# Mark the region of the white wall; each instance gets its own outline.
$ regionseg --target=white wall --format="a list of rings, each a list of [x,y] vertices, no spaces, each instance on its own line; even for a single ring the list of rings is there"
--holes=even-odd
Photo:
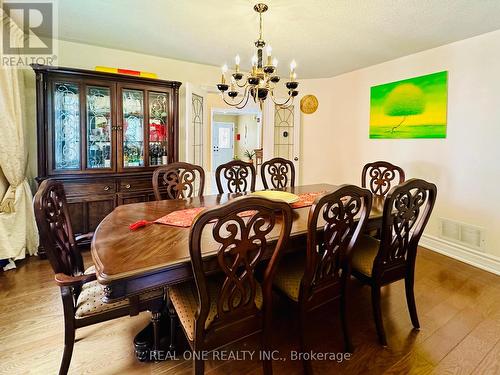
[[[434,212],[426,234],[438,235],[438,218],[443,217],[483,227],[485,231],[486,252],[500,257],[500,202],[498,198],[500,173],[500,31],[489,33],[328,79],[318,80],[305,80],[301,82],[301,94],[316,94],[320,102],[318,110],[314,115],[302,115],[302,182],[360,183],[361,168],[368,161],[387,160],[403,167],[409,178],[418,177],[434,182],[438,187],[438,196]],[[369,140],[369,119],[370,87],[376,85],[444,70],[448,70],[448,126],[446,139],[383,140]]]
[[[97,65],[145,71],[156,73],[159,79],[173,80],[183,82],[187,81],[202,85],[214,85],[220,78],[220,67],[206,65],[149,55],[79,43],[64,41],[58,41],[59,45],[57,65],[94,70]]]

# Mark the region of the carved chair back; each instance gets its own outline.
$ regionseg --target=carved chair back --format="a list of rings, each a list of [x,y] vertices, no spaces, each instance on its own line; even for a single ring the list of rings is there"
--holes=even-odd
[[[153,174],[153,187],[156,200],[169,199],[178,199],[189,198],[195,196],[202,196],[204,191],[205,173],[202,167],[188,163],[182,162],[175,162],[166,166],[158,167]]]
[[[345,276],[348,271],[350,253],[359,235],[363,230],[370,214],[372,203],[372,195],[368,190],[352,185],[342,185],[335,190],[316,199],[309,212],[306,267],[301,286],[302,298],[308,299],[315,291],[332,285],[340,281],[341,276]],[[323,231],[317,231],[320,226]]]
[[[379,251],[375,259],[372,273],[376,279],[384,274],[396,269],[413,270],[418,243],[428,221],[435,203],[437,191],[436,185],[420,179],[412,179],[391,189],[386,198],[384,205],[380,247]]]
[[[265,254],[272,254],[265,269],[262,290],[264,304],[264,316],[271,313],[265,306],[267,302],[270,306],[272,293],[272,282],[279,259],[290,234],[292,222],[292,212],[289,204],[257,197],[240,197],[225,204],[202,212],[195,221],[190,233],[190,252],[193,270],[199,297],[199,307],[195,327],[195,346],[210,336],[210,329],[217,330],[217,340],[234,340],[245,335],[245,331],[252,327],[253,333],[256,326],[262,327],[262,316],[255,302],[256,293],[260,293],[256,276],[257,267]],[[205,325],[212,303],[208,287],[208,272],[202,259],[202,239],[205,235],[213,239],[218,246],[213,267],[219,275],[217,287],[217,316],[206,332]],[[253,320],[255,324],[247,325]]]
[[[51,265],[55,273],[63,273],[69,276],[76,276],[84,273],[83,259],[76,245],[71,224],[65,193],[62,183],[49,179],[42,181],[34,198],[34,206],[35,216],[40,236],[41,243],[45,249]]]
[[[215,173],[217,187],[220,194],[225,192],[234,193],[244,192],[249,190],[254,191],[255,190],[256,176],[256,170],[254,165],[240,160],[233,160],[229,162],[218,166]]]
[[[405,181],[405,174],[402,168],[385,161],[376,161],[365,165],[362,172],[362,187],[368,187],[373,194],[377,196],[385,196],[391,188],[393,184],[397,185]]]
[[[295,184],[295,170],[293,162],[289,160],[282,158],[277,157],[263,163],[261,167],[261,175],[263,184],[265,189],[273,188],[276,189],[284,188],[289,186],[294,188]]]

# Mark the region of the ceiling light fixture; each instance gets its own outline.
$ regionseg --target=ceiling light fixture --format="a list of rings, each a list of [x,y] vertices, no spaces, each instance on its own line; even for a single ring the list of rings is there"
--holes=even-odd
[[[277,67],[278,63],[277,59],[272,57],[272,47],[268,44],[266,50],[267,60],[265,64],[263,62],[263,50],[266,44],[263,38],[263,29],[262,14],[268,10],[268,5],[260,3],[254,6],[254,10],[259,14],[259,39],[255,41],[256,53],[252,58],[252,66],[251,71],[245,76],[240,70],[240,56],[236,54],[235,61],[235,71],[231,76],[229,85],[226,81],[226,75],[228,68],[226,64],[222,67],[221,81],[217,86],[225,103],[240,109],[246,106],[251,96],[255,103],[259,103],[261,110],[265,101],[269,96],[278,107],[285,108],[292,105],[294,97],[298,95],[297,89],[298,85],[296,73],[296,63],[294,59],[290,65],[290,73],[289,80],[285,84],[288,91],[288,98],[280,103],[276,100],[274,91],[280,78],[277,74]],[[238,101],[236,98],[242,95],[242,99]],[[242,94],[237,89],[244,89]],[[230,99],[226,99],[225,91]]]

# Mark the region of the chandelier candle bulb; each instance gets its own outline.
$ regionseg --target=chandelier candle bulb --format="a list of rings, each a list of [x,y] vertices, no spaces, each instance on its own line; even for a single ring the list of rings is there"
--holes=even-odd
[[[294,81],[294,77],[293,79],[295,72],[296,64],[295,60],[291,60],[293,61],[290,64],[290,81]]]
[[[272,46],[270,45],[269,44],[266,48],[266,53],[268,57],[271,57],[272,53]]]
[[[225,78],[225,73],[227,72],[228,68],[226,64],[225,63],[222,67],[221,83],[224,84],[226,83]]]
[[[229,97],[231,97],[233,100],[238,94],[238,93],[235,88],[236,80],[234,77],[231,77],[231,81],[230,90],[228,93]]]
[[[257,55],[253,55],[252,58],[251,63],[252,61],[252,66],[254,67],[258,66],[257,65],[258,60]]]
[[[272,65],[272,49],[271,45],[269,45],[266,47],[267,61],[267,65]]]
[[[240,56],[238,55],[236,55],[235,60],[235,71],[238,72],[239,72]]]

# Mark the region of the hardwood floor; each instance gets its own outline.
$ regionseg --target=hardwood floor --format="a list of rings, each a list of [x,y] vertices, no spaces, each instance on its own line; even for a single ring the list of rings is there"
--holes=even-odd
[[[404,282],[399,282],[383,289],[383,314],[389,347],[383,348],[378,344],[371,311],[370,290],[353,279],[350,288],[350,329],[355,350],[350,359],[339,363],[332,361],[316,361],[313,365],[316,374],[500,374],[500,277],[421,248],[417,258],[415,292],[421,327],[421,331],[413,331],[404,296]],[[63,322],[61,300],[48,262],[32,257],[18,264],[18,270],[0,273],[0,374],[57,374],[63,346]],[[77,339],[70,368],[70,374],[192,374],[191,361],[182,359],[156,363],[138,363],[133,354],[132,338],[150,319],[146,312],[136,317],[129,317],[77,330]],[[279,301],[275,317],[277,330],[275,345],[286,360],[274,362],[274,374],[302,374],[301,362],[290,360],[291,352],[298,349],[297,325],[295,318],[284,301]],[[333,305],[317,310],[311,317],[310,336],[314,352],[342,352],[342,339],[339,319]],[[206,373],[211,375],[228,374],[254,375],[262,373],[260,364],[256,359],[252,361],[207,361]],[[251,337],[224,350],[255,350],[256,337]],[[90,255],[85,252],[86,265],[91,264]]]

